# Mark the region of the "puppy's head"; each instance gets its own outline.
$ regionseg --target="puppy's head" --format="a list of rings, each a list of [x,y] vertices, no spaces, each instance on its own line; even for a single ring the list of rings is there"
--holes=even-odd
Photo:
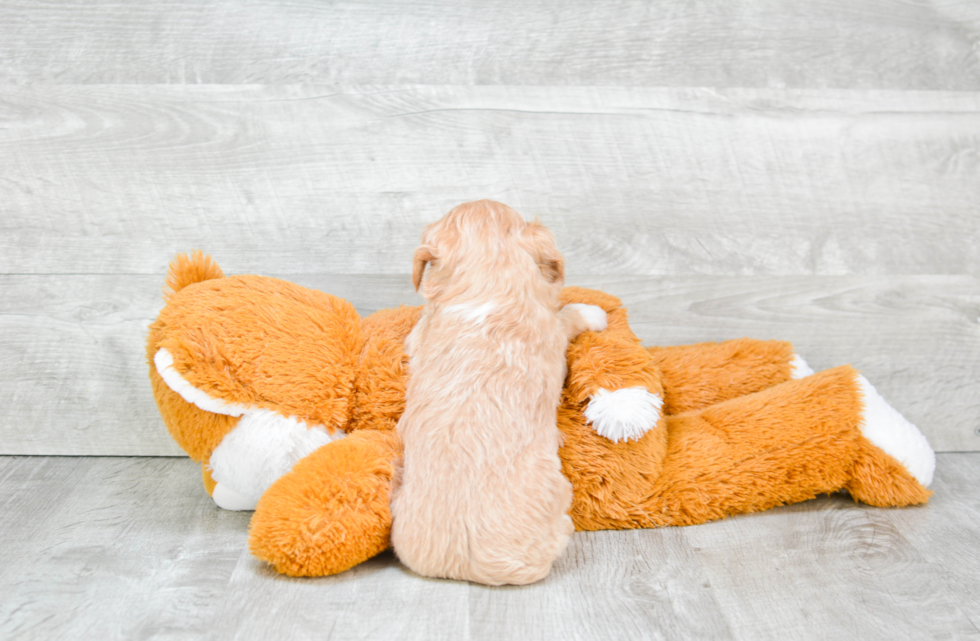
[[[533,264],[536,278],[557,291],[564,282],[564,261],[549,230],[536,222],[529,224],[512,208],[494,201],[482,200],[459,205],[438,221],[425,229],[421,243],[414,255],[413,282],[417,291],[421,288],[423,296],[431,300],[440,296],[452,282],[466,287],[467,281],[481,279],[492,284],[493,278],[521,278],[521,267]]]

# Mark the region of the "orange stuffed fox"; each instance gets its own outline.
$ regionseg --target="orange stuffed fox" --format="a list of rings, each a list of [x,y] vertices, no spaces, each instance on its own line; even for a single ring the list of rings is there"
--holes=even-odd
[[[250,527],[251,552],[289,576],[320,576],[343,572],[389,547],[389,493],[402,448],[394,428],[403,410],[407,373],[403,342],[419,316],[420,308],[386,309],[361,320],[350,302],[279,280],[256,276],[226,277],[211,259],[199,253],[176,258],[170,267],[163,310],[150,328],[147,345],[152,387],[163,419],[176,442],[202,466],[204,485],[219,507],[255,510]],[[559,455],[574,492],[570,515],[578,530],[620,529],[693,524],[809,499],[819,494],[846,490],[856,499],[875,506],[903,506],[927,502],[936,458],[923,435],[880,397],[867,380],[847,365],[813,374],[788,342],[741,340],[676,347],[642,347],[628,326],[626,311],[615,297],[598,291],[566,287],[562,302],[598,305],[607,312],[608,329],[582,334],[568,349],[568,374],[557,419],[565,440]]]

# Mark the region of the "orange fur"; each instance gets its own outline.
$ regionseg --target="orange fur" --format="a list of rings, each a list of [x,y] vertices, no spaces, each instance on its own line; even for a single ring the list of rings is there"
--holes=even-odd
[[[407,566],[424,575],[469,580],[493,585],[530,583],[542,579],[565,546],[573,527],[566,516],[572,493],[558,461],[559,434],[555,417],[566,366],[567,333],[581,332],[573,314],[559,315],[562,261],[549,233],[540,226],[526,225],[518,213],[499,203],[480,201],[461,205],[426,230],[415,258],[415,282],[428,301],[406,342],[412,376],[406,391],[405,409],[396,427],[405,447],[402,476],[392,495],[392,543],[397,555]]]
[[[750,510],[804,500],[822,492],[848,490],[857,499],[877,505],[900,506],[922,503],[931,495],[893,459],[854,433],[853,414],[856,404],[852,370],[836,371],[837,386],[825,382],[819,391],[809,379],[789,381],[791,346],[783,342],[743,340],[687,347],[643,348],[629,329],[626,314],[618,299],[605,293],[577,288],[564,288],[561,302],[599,305],[608,312],[609,330],[599,333],[586,333],[570,344],[568,351],[569,373],[557,419],[565,441],[559,451],[565,476],[572,482],[574,493],[570,514],[578,530],[646,527],[691,524]],[[657,379],[656,355],[661,352],[659,362],[672,361],[660,379],[677,407],[711,408],[711,400],[731,401],[729,412],[748,401],[761,413],[755,418],[771,428],[758,434],[746,414],[667,415],[639,442],[613,443],[598,435],[587,425],[581,410],[598,380],[615,387],[652,386]],[[394,426],[404,407],[404,397],[391,390],[405,390],[409,377],[402,344],[422,309],[416,307],[384,310],[364,320],[365,345],[359,372],[381,396],[360,387],[357,408],[371,414],[376,426]],[[774,486],[762,500],[741,483],[754,479],[750,470],[735,474],[732,465],[738,461],[713,455],[714,496],[701,500],[696,483],[681,476],[685,465],[701,470],[700,454],[711,451],[711,429],[701,430],[707,420],[729,422],[726,429],[742,436],[738,446],[783,473],[790,467],[789,481]],[[808,444],[793,445],[803,428],[819,434],[834,426],[838,413],[852,416],[843,441],[844,458],[823,479],[811,470],[791,471]],[[819,393],[828,394],[816,420],[802,420],[795,431],[779,431],[782,413],[804,409],[786,404],[804,389],[811,389],[803,399]],[[331,574],[342,570],[341,564],[327,570],[295,569],[276,563],[278,571],[302,575]],[[782,405],[767,405],[771,398],[757,393],[783,384],[789,387],[774,397],[783,399]],[[832,437],[818,439],[816,446],[840,452],[841,443]],[[767,453],[764,435],[785,445]],[[890,492],[862,493],[863,486],[892,488]],[[723,442],[717,454],[732,453]],[[357,486],[359,474],[345,480]],[[848,477],[839,472],[850,463]],[[374,523],[373,527],[384,531],[385,523]],[[724,482],[728,473],[733,472],[732,483]],[[698,351],[703,350],[703,366],[699,363]],[[672,491],[657,499],[666,487]],[[736,366],[724,366],[733,358]],[[745,398],[736,394],[747,389]],[[357,427],[368,428],[368,420]],[[668,439],[673,449],[668,456]]]
[[[164,383],[153,363],[153,356],[157,350],[155,337],[160,333],[164,333],[165,329],[151,324],[147,353],[151,386],[157,405],[168,431],[180,447],[195,461],[206,463],[213,451],[221,441],[237,425],[239,418],[208,412],[188,403]],[[208,490],[209,495],[213,487]]]
[[[703,343],[691,345],[649,348],[654,366],[661,372],[665,390],[664,410],[668,415],[701,408],[763,390],[790,379],[790,364],[794,351],[790,343],[782,341],[763,341],[748,339],[737,339],[718,343]]]
[[[200,251],[195,251],[190,254],[178,254],[174,259],[169,267],[168,273],[163,292],[165,300],[169,302],[172,296],[186,286],[213,279],[219,279],[224,277],[223,272],[214,260]]]
[[[857,456],[845,488],[855,500],[879,507],[898,507],[926,503],[933,493],[924,487],[899,463],[862,436],[857,443]]]
[[[171,270],[175,281],[185,284],[170,296],[170,301],[150,327],[147,348],[151,379],[158,402],[168,407],[163,416],[175,441],[196,460],[206,460],[220,441],[238,423],[235,418],[211,414],[186,403],[162,382],[152,362],[157,350],[166,348],[174,358],[174,368],[187,381],[210,396],[230,402],[272,410],[332,429],[345,428],[350,416],[350,390],[356,369],[356,355],[361,343],[360,320],[351,303],[333,296],[274,279],[245,277],[214,278],[190,284],[192,276],[178,272],[187,264],[177,260]],[[193,264],[188,266],[190,275],[200,271]],[[240,313],[246,306],[250,313]]]
[[[391,517],[389,505],[390,483],[402,450],[400,438],[392,431],[361,430],[318,450],[295,465],[292,471],[275,482],[262,496],[250,525],[249,547],[254,554],[275,566],[279,572],[294,576],[318,576],[342,572],[388,548]]]
[[[217,484],[211,475],[208,465],[202,463],[202,480],[206,491],[208,495],[212,495]]]
[[[422,307],[402,307],[395,309],[383,310],[369,316],[363,323],[364,344],[360,352],[353,392],[354,396],[351,429],[394,430],[405,406],[405,391],[407,387],[408,357],[404,349],[404,342],[421,315]]]
[[[238,418],[206,412],[186,402],[163,382],[153,363],[154,356],[168,335],[182,333],[168,323],[167,317],[172,315],[181,318],[188,311],[174,297],[180,291],[199,282],[223,277],[222,271],[210,257],[198,252],[188,255],[179,253],[170,264],[163,295],[168,304],[156,320],[150,325],[146,348],[151,386],[163,420],[171,435],[180,446],[192,459],[204,463],[224,436],[238,424]],[[205,470],[205,486],[210,496],[213,489],[213,482]],[[171,310],[176,310],[176,314],[167,314]]]

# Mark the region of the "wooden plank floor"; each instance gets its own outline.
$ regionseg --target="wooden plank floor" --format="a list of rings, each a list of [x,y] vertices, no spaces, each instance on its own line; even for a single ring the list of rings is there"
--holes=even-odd
[[[201,488],[197,465],[181,458],[0,457],[0,630],[2,639],[95,639],[170,638],[193,639],[615,639],[980,639],[980,453],[953,453],[939,455],[933,500],[925,507],[895,510],[870,508],[840,495],[694,527],[577,534],[545,582],[521,588],[492,588],[414,576],[388,553],[337,577],[292,580],[271,571],[245,551],[249,514],[217,510]]]

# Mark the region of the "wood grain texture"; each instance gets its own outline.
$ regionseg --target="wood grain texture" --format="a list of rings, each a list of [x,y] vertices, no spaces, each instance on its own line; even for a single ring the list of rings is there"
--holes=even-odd
[[[305,0],[287,3],[265,0],[243,3],[192,0],[159,4],[127,0],[119,2],[50,2],[39,5],[21,0],[0,5],[0,82],[128,84],[183,83],[259,84],[314,83],[414,83],[439,84],[715,86],[937,89],[980,89],[980,62],[975,45],[980,34],[980,12],[975,3],[952,0],[901,2],[885,0],[813,0],[803,3],[744,0],[721,3],[624,0],[598,5],[587,0],[551,0],[494,2],[434,0],[406,4],[397,0],[336,4]]]
[[[197,248],[212,252],[231,273],[406,273],[422,228],[465,199],[498,198],[553,228],[571,274],[713,275],[866,274],[980,274],[980,152],[980,93],[888,91],[535,87],[291,87],[51,86],[5,87],[0,94],[0,141],[7,159],[0,184],[0,273],[161,273],[174,252]]]
[[[0,457],[0,537],[0,637],[11,640],[49,638],[94,639],[409,639],[736,639],[978,639],[976,531],[980,531],[980,453],[939,455],[934,497],[925,507],[889,510],[872,508],[835,496],[698,526],[637,531],[576,533],[547,580],[527,587],[493,588],[417,577],[386,553],[342,575],[317,579],[293,579],[275,574],[245,551],[248,515],[217,510],[201,488],[197,466],[187,459]]]
[[[0,504],[4,509],[2,574],[0,578],[0,636],[6,639],[88,639],[191,638],[204,632],[212,605],[225,592],[236,560],[242,555],[249,514],[218,512],[209,501],[202,501],[199,468],[187,459],[3,458],[0,467]]]
[[[472,638],[486,639],[509,638],[538,638],[603,640],[613,638],[636,639],[735,638],[699,561],[681,528],[614,532],[576,533],[544,583],[524,589],[494,589],[469,585]]]
[[[631,326],[646,344],[670,345],[748,337],[792,340],[800,354],[817,370],[847,363],[855,364],[897,409],[918,425],[939,451],[977,451],[980,447],[980,280],[966,276],[713,277],[690,276],[669,278],[619,277],[582,277],[570,279],[569,284],[593,287],[619,296],[630,311]],[[180,455],[161,422],[150,391],[143,348],[147,326],[163,305],[159,293],[164,276],[98,276],[0,276],[0,408],[0,454]],[[385,307],[421,303],[407,276],[296,275],[287,278],[300,284],[349,299],[363,316]]]
[[[812,634],[831,639],[875,639],[980,638],[980,634],[961,607],[972,596],[947,588],[944,564],[953,559],[934,564],[918,553],[905,537],[906,514],[896,516],[897,526],[887,528],[875,515],[875,511],[841,496],[830,496],[790,507],[684,530],[732,628],[739,638],[776,640],[801,637],[800,622],[805,621]]]
[[[287,637],[302,639],[428,639],[449,641],[470,638],[470,617],[467,605],[469,586],[451,582],[421,578],[397,562],[389,551],[339,576],[314,579],[297,579],[280,576],[263,563],[245,553],[240,557],[229,582],[226,597],[215,604],[211,628],[219,632],[216,639],[238,639],[244,630],[255,639],[266,639]]]
[[[160,291],[161,278],[70,276],[28,277],[0,276],[0,382],[0,405],[3,409],[0,424],[0,454],[118,455],[179,455],[183,453],[171,440],[155,406],[149,384],[144,344],[148,325],[162,306]]]
[[[958,601],[959,608],[970,620],[974,628],[980,630],[980,528],[980,497],[963,488],[980,487],[980,462],[971,454],[939,456],[942,467],[932,487],[938,497],[949,497],[934,501],[929,512],[917,512],[904,516],[895,511],[877,512],[870,514],[872,522],[890,531],[899,531],[913,545],[918,556],[943,570],[928,593],[952,592],[963,596]],[[943,559],[956,559],[956,563],[946,564]]]

